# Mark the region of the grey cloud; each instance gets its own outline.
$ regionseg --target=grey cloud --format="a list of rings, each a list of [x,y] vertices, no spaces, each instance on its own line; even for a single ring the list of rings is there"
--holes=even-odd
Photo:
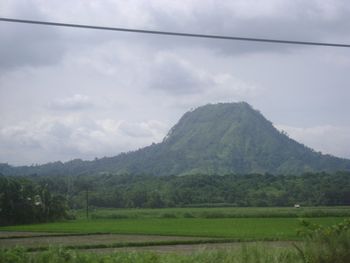
[[[276,125],[277,128],[287,132],[291,138],[303,143],[308,146],[313,148],[317,151],[321,151],[322,153],[331,154],[340,157],[346,158],[350,158],[350,154],[348,150],[348,143],[350,140],[350,127],[344,126],[339,126],[327,125],[308,127],[296,127],[285,125]]]
[[[14,126],[8,126],[4,128],[0,128],[0,162],[8,162],[12,164],[23,164],[61,160],[65,161],[76,158],[91,159],[95,157],[112,156],[124,151],[132,150],[161,140],[165,134],[164,126],[161,122],[155,121],[136,122],[122,121],[118,121],[107,119],[93,119],[86,116],[65,115],[65,116],[53,118],[48,117],[28,122],[22,122]]]
[[[290,39],[316,41],[345,41],[350,30],[348,19],[350,15],[350,8],[346,0],[330,1],[271,1],[243,1],[221,2],[210,0],[192,1],[185,4],[174,2],[151,1],[143,2],[134,1],[123,3],[108,1],[103,5],[89,2],[79,3],[61,3],[61,1],[47,3],[45,8],[38,8],[42,5],[35,0],[27,1],[5,2],[8,10],[6,14],[22,18],[45,20],[57,19],[63,22],[125,27],[136,27],[148,29],[178,31],[198,33],[232,35],[252,37]],[[45,65],[57,63],[66,53],[67,49],[78,49],[82,46],[92,46],[117,39],[147,45],[152,50],[167,50],[180,47],[205,47],[217,51],[220,55],[233,54],[244,54],[252,52],[284,52],[294,50],[296,46],[270,44],[183,38],[151,36],[130,34],[118,32],[105,32],[89,30],[69,29],[59,29],[52,27],[30,25],[12,24],[1,22],[0,27],[0,32],[3,37],[0,43],[0,53],[1,59],[0,66],[4,69],[27,65]],[[78,13],[82,14],[75,18]]]
[[[50,103],[49,103],[48,107],[51,109],[58,110],[80,110],[90,108],[94,106],[92,102],[89,97],[83,95],[77,94],[76,94],[71,97],[60,99],[56,99]]]
[[[60,34],[58,28],[21,24],[16,24],[0,21],[0,33],[1,37],[0,46],[0,69],[7,70],[23,66],[34,66],[49,65],[57,63],[63,56],[65,48]],[[2,8],[6,10],[5,14],[0,11],[1,16],[18,18],[23,19],[48,20],[44,14],[33,1],[5,1],[4,7]]]
[[[235,76],[234,73],[224,71],[214,72],[205,65],[197,63],[187,56],[183,54],[166,52],[159,52],[154,59],[154,67],[150,69],[149,76],[150,80],[148,86],[152,91],[160,91],[160,94],[164,94],[173,97],[174,104],[178,105],[182,105],[187,108],[193,107],[213,101],[227,101],[244,100],[256,95],[259,91],[257,87],[246,81]]]
[[[68,126],[65,124],[58,122],[54,122],[51,126],[48,132],[48,133],[57,138],[61,138],[64,140],[68,139],[72,134],[72,129]]]
[[[64,47],[59,42],[59,36],[54,31],[41,28],[31,28],[31,26],[8,25],[0,24],[0,33],[2,37],[0,44],[0,68],[8,70],[9,69],[24,66],[37,66],[54,64],[61,59],[64,53]],[[12,34],[11,32],[16,32],[16,34]]]
[[[156,65],[152,73],[151,81],[149,87],[153,89],[161,90],[174,95],[189,94],[197,93],[205,89],[209,86],[214,84],[212,80],[207,76],[192,66],[187,62],[179,58],[174,55],[166,54],[160,54],[156,60],[155,65]]]
[[[192,33],[199,33],[248,37],[281,39],[307,41],[347,41],[339,39],[339,35],[346,38],[350,29],[350,23],[347,22],[350,15],[350,8],[347,1],[253,1],[234,1],[220,2],[209,0],[207,1],[194,1],[185,8],[172,10],[168,7],[168,12],[164,12],[164,8],[160,8],[156,5],[152,10],[155,21],[155,25],[161,30],[165,30],[182,31]],[[234,41],[192,40],[178,38],[175,40],[171,38],[159,41],[165,45],[176,46],[183,45],[204,46],[225,54],[244,54],[248,52],[283,52],[297,48],[296,46]]]

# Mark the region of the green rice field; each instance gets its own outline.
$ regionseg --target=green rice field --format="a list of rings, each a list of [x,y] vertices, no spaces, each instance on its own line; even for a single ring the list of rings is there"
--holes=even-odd
[[[310,207],[297,209],[293,208],[182,208],[160,209],[91,209],[89,219],[85,219],[85,211],[81,210],[74,212],[76,219],[49,223],[0,227],[0,244],[3,248],[0,252],[0,262],[97,262],[136,262],[281,262],[292,263],[305,262],[302,252],[316,259],[312,263],[319,262],[320,252],[325,251],[324,259],[334,254],[332,244],[341,249],[329,262],[348,262],[349,255],[348,251],[349,243],[347,230],[342,228],[346,226],[344,219],[349,219],[349,207]],[[325,233],[338,233],[330,230],[335,229],[336,224],[343,229],[338,236],[327,236],[327,240],[332,237],[330,245],[321,251],[318,244],[310,243],[310,247],[304,246],[305,237],[298,235],[302,220],[306,220],[310,223],[325,226],[331,226]],[[59,261],[64,257],[66,261]],[[295,249],[297,245],[299,250]]]
[[[142,219],[94,219],[86,220],[82,219],[62,222],[39,224],[1,227],[0,230],[20,231],[68,233],[104,233],[127,234],[165,235],[176,236],[220,237],[242,240],[291,240],[298,239],[297,232],[299,225],[300,219],[294,218],[217,218],[213,219],[201,218],[144,218]],[[323,225],[331,225],[342,221],[345,218],[339,217],[326,217],[322,218],[309,218],[310,222]]]

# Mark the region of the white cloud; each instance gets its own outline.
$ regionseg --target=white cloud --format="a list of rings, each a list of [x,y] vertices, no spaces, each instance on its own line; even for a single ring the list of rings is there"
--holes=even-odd
[[[14,126],[10,126],[0,129],[0,144],[1,146],[0,159],[15,164],[31,163],[44,162],[55,160],[66,160],[77,158],[91,159],[95,157],[112,156],[125,151],[135,150],[140,147],[146,146],[154,142],[160,142],[167,132],[168,127],[161,122],[155,120],[151,120],[139,123],[131,122],[124,120],[117,121],[109,119],[92,120],[85,117],[69,115],[62,117],[47,117],[35,122],[24,122]]]
[[[64,98],[60,99],[56,99],[49,103],[49,108],[56,110],[79,110],[83,109],[90,108],[94,105],[93,104],[89,97],[80,94],[76,94],[71,97]]]
[[[152,120],[150,121],[137,123],[133,122],[130,122],[122,121],[119,126],[120,131],[124,134],[130,137],[143,138],[157,138],[157,141],[159,141],[160,137],[164,136],[165,129],[165,125],[158,121]]]

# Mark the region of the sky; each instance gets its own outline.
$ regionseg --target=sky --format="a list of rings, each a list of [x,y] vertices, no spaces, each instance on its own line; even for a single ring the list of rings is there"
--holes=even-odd
[[[8,23],[0,22],[0,162],[15,165],[32,165],[61,160],[66,161],[78,158],[90,160],[138,149],[161,140],[186,111],[210,103],[246,101],[259,111],[279,129],[285,131],[292,138],[320,152],[350,159],[350,48],[303,46],[174,37]],[[115,27],[261,38],[342,43],[350,44],[350,3],[346,0],[246,0],[226,1],[204,0],[174,1],[130,0],[118,1],[76,0],[72,1],[50,0],[0,0],[0,17]]]

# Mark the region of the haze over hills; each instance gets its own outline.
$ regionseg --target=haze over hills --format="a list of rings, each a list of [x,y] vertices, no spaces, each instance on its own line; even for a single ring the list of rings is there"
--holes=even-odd
[[[338,158],[333,156],[321,154],[291,139],[284,133],[279,131],[259,112],[243,101],[239,103],[223,103],[206,105],[185,113],[179,121],[169,132],[162,142],[128,153],[123,153],[117,156],[89,161],[75,160],[64,163],[60,162],[50,163],[38,166],[29,166],[13,167],[6,164],[0,165],[0,173],[7,175],[12,174],[16,175],[35,174],[45,175],[52,174],[69,174],[76,175],[80,174],[105,172],[139,174],[166,175],[178,175],[199,173],[208,174],[220,174],[235,173],[244,174],[251,173],[300,174],[305,172],[350,170],[350,160]]]

